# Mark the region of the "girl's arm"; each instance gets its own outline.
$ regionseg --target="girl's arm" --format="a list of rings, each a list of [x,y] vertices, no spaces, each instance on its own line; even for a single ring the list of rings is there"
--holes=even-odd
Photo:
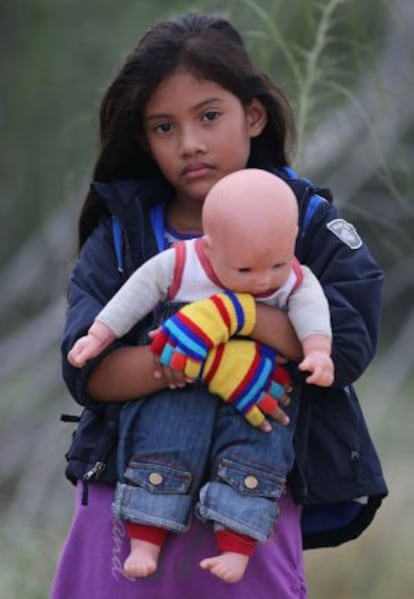
[[[104,402],[127,401],[159,391],[167,387],[166,379],[154,377],[154,354],[149,350],[149,346],[139,346],[137,347],[125,347],[117,349],[106,356],[91,372],[88,378],[86,386],[88,395],[95,400]]]
[[[167,385],[167,379],[154,377],[154,354],[150,351],[149,346],[119,348],[107,355],[91,372],[87,382],[87,393],[96,400],[105,402],[110,401],[126,401],[164,389]],[[257,307],[257,313],[256,324],[252,335],[255,340],[275,348],[289,360],[299,361],[303,357],[301,345],[285,312],[276,308],[259,303]]]
[[[257,302],[256,323],[252,335],[255,340],[259,342],[274,348],[289,360],[299,362],[303,357],[302,346],[294,330],[286,312],[280,309]]]
[[[128,346],[128,339],[115,340],[100,356],[91,360],[82,368],[76,368],[68,362],[67,355],[77,339],[85,334],[100,311],[123,284],[123,277],[117,270],[110,218],[101,221],[90,236],[83,247],[70,279],[65,330],[61,349],[63,377],[74,399],[81,405],[99,409],[99,401],[123,401],[156,391],[166,386],[165,381],[155,379],[152,354],[146,347],[135,347],[135,336],[133,332]]]

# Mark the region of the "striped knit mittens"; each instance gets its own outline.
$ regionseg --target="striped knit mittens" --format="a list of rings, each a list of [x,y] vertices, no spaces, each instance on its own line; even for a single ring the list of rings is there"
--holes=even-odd
[[[201,369],[209,351],[213,348],[228,341],[230,337],[237,335],[244,336],[250,335],[254,327],[256,318],[256,310],[255,301],[251,295],[234,293],[230,291],[224,291],[207,299],[196,301],[187,305],[166,321],[151,343],[151,350],[160,357],[160,362],[165,366],[169,366],[174,369],[184,371],[189,378],[196,378],[200,376]]]
[[[250,424],[257,427],[261,425],[267,414],[272,414],[278,406],[278,400],[286,394],[292,383],[291,378],[287,370],[276,363],[276,352],[270,348],[250,340],[235,339],[210,351],[204,366],[201,378],[207,384],[209,391],[218,395],[225,401],[231,403],[235,409],[242,413]]]

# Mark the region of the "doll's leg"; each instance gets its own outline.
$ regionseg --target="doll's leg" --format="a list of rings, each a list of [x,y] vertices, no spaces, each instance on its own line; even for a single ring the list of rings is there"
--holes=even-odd
[[[124,563],[123,569],[126,576],[133,578],[143,578],[151,575],[157,570],[159,555],[166,540],[168,533],[166,529],[148,525],[135,524],[128,521],[127,526],[127,532],[130,542],[130,552]]]
[[[131,551],[124,565],[125,571],[131,577],[146,577],[156,570],[162,544],[166,536],[165,531],[184,532],[188,528],[196,495],[205,472],[218,401],[201,387],[193,386],[181,390],[166,390],[148,398],[127,404],[121,412],[119,455],[119,478],[113,506],[115,515],[131,524],[143,525],[134,529]]]
[[[216,532],[216,542],[219,555],[203,559],[200,563],[201,568],[209,571],[222,580],[228,583],[233,583],[239,581],[243,576],[247,567],[250,558],[253,553],[257,543],[255,539],[250,536],[224,529],[218,529]]]
[[[297,410],[297,400],[293,399],[289,411],[291,422],[288,428],[274,423],[271,433],[264,433],[249,426],[244,419],[232,411],[230,406],[220,406],[216,421],[210,458],[211,462],[211,477],[201,490],[197,512],[201,519],[213,521],[215,526],[218,550],[218,555],[202,560],[200,565],[227,582],[235,582],[243,576],[249,560],[257,542],[264,542],[271,536],[278,514],[278,502],[284,491],[287,475],[293,464],[293,433]]]

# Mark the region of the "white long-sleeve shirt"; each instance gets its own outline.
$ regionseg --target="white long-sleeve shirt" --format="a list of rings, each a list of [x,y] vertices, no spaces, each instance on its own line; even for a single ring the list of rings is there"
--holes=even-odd
[[[205,298],[223,291],[207,257],[203,253],[199,238],[178,242],[168,249],[154,256],[137,269],[97,316],[96,320],[103,323],[111,329],[117,337],[121,337],[160,303],[165,301],[190,302]],[[319,334],[331,337],[331,331],[329,306],[319,282],[309,268],[295,261],[287,280],[280,288],[270,294],[257,297],[258,301],[286,310],[300,342],[310,335]]]

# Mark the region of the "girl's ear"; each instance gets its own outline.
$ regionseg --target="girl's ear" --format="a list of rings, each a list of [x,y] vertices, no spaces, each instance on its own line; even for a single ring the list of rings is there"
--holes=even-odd
[[[261,134],[267,123],[268,118],[266,109],[265,108],[260,100],[255,97],[247,107],[246,110],[247,121],[248,123],[249,134],[251,138],[257,137]]]

